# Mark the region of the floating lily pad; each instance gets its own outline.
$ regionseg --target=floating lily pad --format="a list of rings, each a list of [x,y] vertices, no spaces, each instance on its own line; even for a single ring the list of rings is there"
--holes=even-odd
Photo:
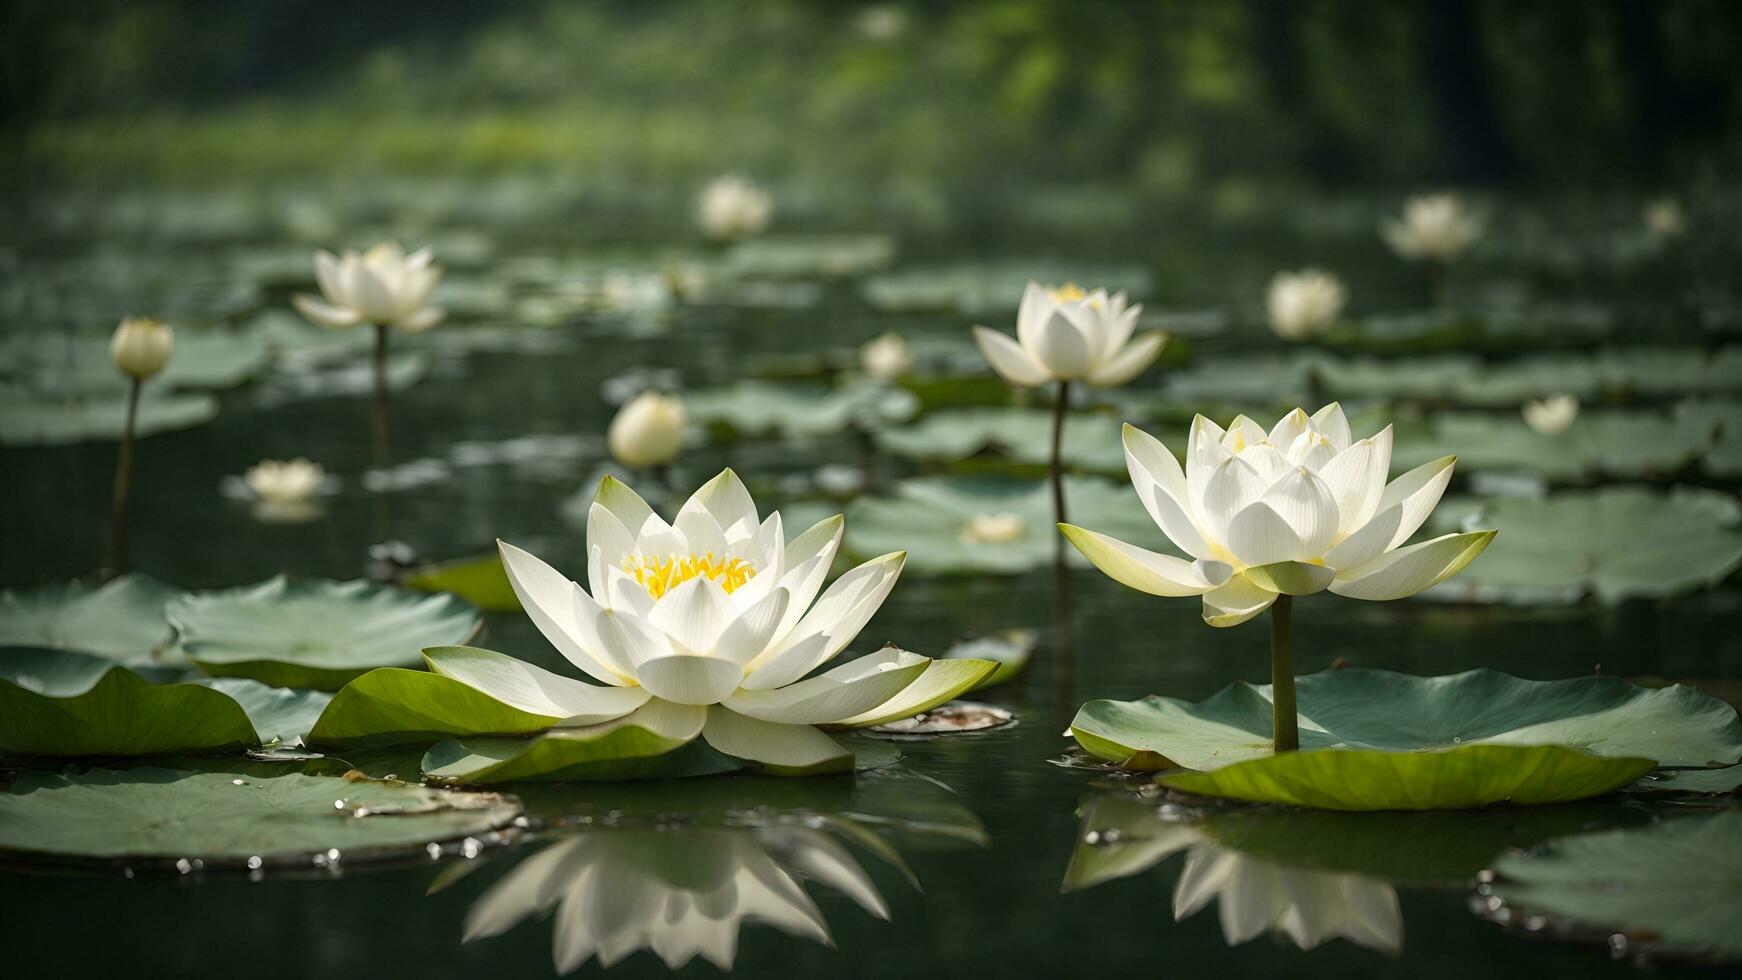
[[[1689,401],[1678,405],[1675,414],[1678,424],[1687,428],[1695,437],[1708,437],[1710,447],[1701,461],[1703,469],[1715,476],[1733,479],[1742,475],[1742,401]]]
[[[1729,765],[1742,758],[1742,722],[1728,705],[1686,686],[1644,689],[1615,678],[1595,677],[1532,682],[1485,669],[1431,679],[1375,670],[1350,669],[1300,677],[1297,688],[1302,752],[1272,754],[1269,687],[1237,683],[1199,704],[1156,696],[1133,702],[1091,701],[1078,712],[1071,733],[1096,758],[1138,769],[1202,769],[1159,777],[1169,787],[1207,795],[1335,809],[1455,809],[1501,802],[1542,803],[1582,799],[1622,788],[1658,764],[1673,766]]]
[[[984,477],[934,477],[898,482],[891,497],[859,497],[848,507],[846,544],[851,553],[868,556],[906,549],[908,574],[1022,573],[1053,561],[1058,538],[1049,485],[1041,480],[1030,481]],[[1066,477],[1065,492],[1069,517],[1120,538],[1162,545],[1161,536],[1128,486],[1088,477]],[[1066,559],[1074,565],[1086,567],[1086,561],[1067,547]]]
[[[402,583],[409,588],[431,593],[448,593],[459,597],[488,612],[518,612],[522,608],[503,569],[499,555],[491,554],[413,569]]]
[[[860,275],[887,267],[894,260],[895,242],[885,235],[782,235],[755,237],[736,244],[725,254],[722,271],[728,275],[742,277],[793,278],[835,278]]]
[[[1716,585],[1742,564],[1742,532],[1735,529],[1738,518],[1735,502],[1723,493],[1681,486],[1667,493],[1644,488],[1620,486],[1587,491],[1564,491],[1542,498],[1498,498],[1480,507],[1480,525],[1501,530],[1495,546],[1456,580],[1437,587],[1429,594],[1442,598],[1533,603],[1574,599],[1587,591],[1607,603],[1634,597],[1665,597]],[[1435,515],[1436,526],[1449,531],[1458,511]]]
[[[75,651],[130,665],[180,665],[186,662],[170,645],[171,630],[164,616],[165,604],[183,594],[180,590],[144,575],[130,573],[101,586],[78,583],[52,584],[29,590],[0,591],[0,646],[21,646]]]
[[[743,381],[724,388],[695,391],[683,397],[688,416],[699,423],[720,425],[738,435],[778,434],[793,438],[812,438],[842,433],[852,425],[872,430],[911,419],[919,407],[917,398],[907,390],[866,383],[852,383],[833,388],[817,385]]]
[[[1301,405],[1311,401],[1311,381],[1322,357],[1312,354],[1293,354],[1218,358],[1168,375],[1164,385],[1165,398],[1172,403],[1190,405],[1238,403],[1265,406],[1278,404]]]
[[[1030,466],[1043,467],[1049,465],[1053,414],[1050,409],[981,408],[932,412],[913,425],[878,432],[875,443],[883,451],[922,460],[956,462],[990,452]],[[1123,473],[1126,466],[1119,421],[1111,416],[1074,414],[1067,418],[1060,454],[1067,467],[1105,473]]]
[[[8,377],[39,392],[66,395],[112,394],[124,397],[129,383],[112,365],[108,337],[34,333],[13,335],[0,342],[0,377]],[[221,389],[235,387],[257,376],[271,360],[267,337],[250,330],[175,328],[173,355],[150,384],[163,389]]]
[[[239,679],[157,685],[107,659],[63,651],[16,648],[0,651],[0,752],[18,755],[60,757],[157,755],[175,753],[216,753],[276,741],[294,744],[326,704],[327,696],[318,692],[285,690]]]
[[[1698,795],[1733,794],[1742,788],[1742,766],[1731,766],[1722,768],[1663,770],[1649,775],[1630,787],[1631,791],[1641,793],[1672,793]]]
[[[422,761],[426,780],[466,785],[489,785],[518,782],[572,782],[680,778],[721,774],[744,769],[747,763],[715,751],[700,739],[675,743],[637,726],[616,726],[602,736],[575,729],[554,729],[528,739],[482,738],[443,741],[432,748]]]
[[[1460,470],[1517,470],[1567,480],[1593,475],[1634,476],[1675,473],[1699,458],[1710,446],[1710,435],[1656,414],[1615,410],[1582,411],[1568,431],[1553,436],[1533,431],[1515,415],[1448,413],[1435,416],[1423,428],[1400,428],[1393,456],[1394,467],[1407,468],[1450,454],[1457,454]]]
[[[1110,292],[1125,291],[1139,298],[1150,289],[1150,275],[1142,266],[1102,265],[1044,260],[1008,260],[995,263],[974,263],[908,269],[876,276],[865,283],[862,292],[869,304],[883,311],[951,310],[966,315],[986,316],[1015,312],[1028,281],[1050,284],[1076,283],[1086,289],[1104,288]]]
[[[312,687],[331,691],[374,668],[420,664],[422,648],[462,643],[477,632],[482,623],[475,608],[450,594],[429,596],[366,582],[292,581],[280,576],[252,586],[182,596],[168,604],[166,615],[179,634],[179,646],[201,670],[216,676],[244,676],[282,687]]]
[[[120,441],[125,428],[128,395],[122,390],[67,397],[45,394],[20,386],[0,383],[0,446],[56,446],[95,441]],[[209,422],[218,415],[218,402],[209,395],[197,394],[178,395],[165,394],[161,385],[147,385],[139,402],[134,434],[143,437],[195,427]]]
[[[1726,959],[1742,959],[1742,932],[1735,927],[1742,918],[1742,812],[1730,811],[1713,815],[1669,818],[1643,828],[1604,831],[1563,838],[1531,851],[1505,856],[1494,865],[1496,879],[1487,885],[1490,917],[1547,916],[1550,926],[1586,930],[1601,940],[1620,933],[1630,946]]]
[[[309,868],[384,859],[422,857],[430,843],[486,834],[509,825],[522,811],[516,800],[491,794],[462,793],[390,781],[290,774],[269,777],[143,768],[121,771],[97,769],[78,775],[20,771],[9,792],[0,795],[0,852],[45,860],[99,860],[170,866],[183,870],[229,866],[259,870],[268,865]]]

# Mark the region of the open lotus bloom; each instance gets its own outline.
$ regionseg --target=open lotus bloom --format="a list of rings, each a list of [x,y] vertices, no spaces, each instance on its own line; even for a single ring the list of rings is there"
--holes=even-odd
[[[1454,194],[1439,193],[1413,197],[1406,201],[1401,220],[1388,219],[1381,224],[1381,234],[1399,256],[1409,259],[1428,259],[1448,263],[1463,253],[1482,233],[1481,222],[1465,207],[1461,198]]]
[[[386,325],[407,333],[418,333],[439,324],[446,311],[427,302],[443,271],[432,262],[432,251],[426,247],[407,256],[395,241],[376,245],[365,252],[346,251],[341,257],[321,249],[315,254],[316,277],[323,297],[298,293],[293,298],[293,304],[308,320],[326,328],[341,329],[363,324]]]
[[[832,941],[826,920],[803,884],[812,879],[843,893],[875,917],[888,920],[888,909],[872,880],[848,850],[826,832],[805,826],[753,829],[632,829],[587,831],[560,841],[523,860],[476,901],[466,917],[463,938],[467,942],[504,933],[522,920],[554,908],[552,955],[558,973],[569,973],[594,958],[603,969],[644,948],[654,953],[671,969],[679,969],[699,954],[722,971],[732,969],[742,925],[757,922],[826,945]]]
[[[983,326],[974,327],[975,339],[993,369],[1005,380],[1020,387],[1036,387],[1052,381],[1081,381],[1096,387],[1118,386],[1134,378],[1153,362],[1167,338],[1159,330],[1131,339],[1142,306],[1128,305],[1124,292],[1109,296],[1103,289],[1087,292],[1071,284],[1052,290],[1030,281],[1019,305],[1017,339]]]
[[[1345,285],[1336,276],[1319,270],[1307,269],[1296,272],[1280,272],[1271,280],[1266,297],[1266,311],[1271,328],[1277,336],[1290,340],[1299,340],[1330,327],[1341,313],[1347,297]]]
[[[1355,442],[1341,407],[1335,402],[1311,416],[1297,408],[1267,430],[1242,414],[1226,430],[1200,415],[1193,420],[1183,467],[1159,441],[1128,424],[1123,431],[1129,473],[1144,506],[1165,534],[1188,558],[1157,553],[1072,525],[1060,525],[1069,540],[1104,573],[1131,587],[1159,596],[1202,596],[1204,621],[1218,628],[1240,624],[1268,608],[1280,594],[1303,595],[1326,590],[1357,599],[1392,600],[1415,594],[1455,574],[1486,548],[1496,531],[1471,531],[1402,546],[1425,522],[1450,480],[1455,456],[1431,461],[1387,483],[1392,447],[1392,427]]]
[[[761,518],[749,493],[730,469],[697,490],[669,524],[625,484],[608,477],[601,484],[588,517],[588,589],[580,586],[524,550],[501,542],[501,554],[510,583],[535,625],[569,661],[604,686],[577,684],[559,693],[571,725],[623,720],[675,741],[700,737],[722,754],[780,769],[805,770],[852,760],[849,752],[814,726],[863,727],[926,711],[977,684],[997,668],[991,661],[939,661],[891,648],[808,677],[848,647],[888,595],[904,563],[905,553],[892,553],[861,564],[821,590],[842,538],[842,517],[825,519],[788,542],[779,512]]]

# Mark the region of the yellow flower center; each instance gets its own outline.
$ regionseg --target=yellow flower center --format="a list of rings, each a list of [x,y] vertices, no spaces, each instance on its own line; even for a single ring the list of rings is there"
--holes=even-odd
[[[638,555],[626,557],[622,563],[623,569],[630,574],[656,599],[685,582],[700,577],[714,580],[728,594],[747,583],[757,572],[746,559],[731,557],[718,558],[710,551],[704,555],[672,555],[662,558]]]
[[[962,528],[960,535],[962,540],[974,543],[1007,543],[1020,538],[1024,530],[1022,518],[1006,511],[998,513],[984,513],[976,515]]]
[[[1080,300],[1087,296],[1087,292],[1074,282],[1068,282],[1050,291],[1053,299],[1057,302],[1062,303]]]

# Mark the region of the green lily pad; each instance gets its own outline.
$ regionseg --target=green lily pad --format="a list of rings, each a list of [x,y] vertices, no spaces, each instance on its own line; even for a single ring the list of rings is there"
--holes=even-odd
[[[108,394],[124,398],[129,382],[111,363],[108,337],[31,332],[0,340],[0,375],[41,392],[65,395]],[[259,375],[271,361],[267,337],[250,330],[175,328],[173,354],[151,384],[166,389],[222,389],[235,387]]]
[[[318,692],[285,690],[239,679],[155,685],[135,672],[106,659],[64,651],[16,648],[0,651],[0,753],[45,757],[144,756],[178,753],[218,753],[275,741],[294,744],[325,705],[328,697]]]
[[[402,582],[406,587],[429,593],[448,593],[459,597],[488,612],[520,612],[522,607],[509,582],[498,555],[490,554],[422,567],[409,572]]]
[[[1636,597],[1662,598],[1716,585],[1742,564],[1742,539],[1735,502],[1724,493],[1683,486],[1666,493],[1639,487],[1615,486],[1595,490],[1557,492],[1545,498],[1498,498],[1479,509],[1480,526],[1500,529],[1495,546],[1457,579],[1435,587],[1429,595],[1457,600],[1522,602],[1570,601],[1587,592],[1608,603]],[[1435,527],[1448,531],[1459,518],[1456,508],[1434,516]]]
[[[890,237],[882,235],[780,235],[755,237],[735,244],[725,255],[721,271],[730,276],[749,278],[836,278],[861,275],[887,267],[895,257],[895,243]]]
[[[1270,749],[1271,711],[1268,686],[1235,684],[1201,703],[1154,696],[1135,702],[1091,701],[1072,722],[1072,734],[1092,757],[1137,768],[1203,770],[1159,777],[1169,787],[1207,795],[1348,810],[1465,808],[1501,802],[1542,803],[1581,799],[1622,788],[1659,764],[1673,766],[1729,765],[1742,758],[1742,722],[1728,705],[1687,686],[1645,689],[1615,678],[1594,677],[1532,682],[1485,669],[1430,679],[1378,670],[1350,669],[1301,676],[1296,685],[1302,751],[1275,756]]]
[[[848,507],[846,547],[852,554],[869,556],[907,549],[907,574],[1021,573],[1053,562],[1059,536],[1054,521],[1050,488],[1046,482],[977,476],[919,478],[898,482],[891,497],[859,497]],[[1127,485],[1089,477],[1066,477],[1065,492],[1069,517],[1123,539],[1165,547],[1155,526]],[[1088,565],[1073,549],[1065,548],[1066,560],[1078,568]]]
[[[1493,865],[1497,878],[1482,887],[1489,892],[1490,914],[1547,916],[1550,926],[1590,930],[1605,940],[1614,932],[1647,949],[1731,959],[1742,958],[1742,932],[1735,927],[1742,918],[1742,812],[1728,811],[1713,815],[1669,818],[1643,828],[1604,831],[1563,838],[1531,851],[1505,856]]]
[[[423,858],[429,844],[486,834],[509,825],[522,811],[516,800],[491,794],[463,793],[390,781],[290,774],[269,777],[145,768],[120,771],[97,769],[76,775],[23,771],[0,800],[0,853],[56,861],[98,860],[171,866],[179,870],[227,866],[260,870],[268,865],[308,868],[399,858]]]
[[[1675,416],[1678,424],[1687,428],[1696,435],[1710,437],[1710,447],[1701,461],[1703,469],[1715,476],[1732,479],[1742,475],[1742,401],[1688,401],[1677,406]]]
[[[1147,293],[1151,285],[1149,272],[1140,266],[1096,264],[1050,260],[1008,260],[991,263],[973,263],[906,269],[873,277],[864,284],[862,292],[869,305],[886,312],[952,311],[966,315],[986,316],[1015,312],[1029,280],[1053,285],[1074,282],[1086,289],[1105,288],[1110,293],[1123,290],[1137,297]]]
[[[1010,629],[987,635],[960,640],[943,653],[941,659],[970,659],[992,661],[998,665],[994,673],[978,686],[982,688],[994,686],[1016,679],[1026,670],[1038,644],[1038,634],[1032,629]]]
[[[424,777],[430,781],[467,785],[487,785],[522,782],[573,782],[684,778],[728,773],[744,769],[747,763],[715,751],[700,739],[674,743],[638,726],[616,726],[602,736],[574,729],[554,729],[528,739],[482,738],[443,741],[430,749],[423,761]]]
[[[871,430],[908,420],[918,411],[918,399],[907,390],[862,382],[850,382],[839,387],[754,381],[742,381],[726,387],[692,392],[684,395],[684,404],[692,421],[721,426],[738,435],[777,434],[791,438],[814,438],[838,434],[855,425]]]
[[[72,396],[54,396],[13,384],[0,383],[0,446],[56,446],[95,441],[118,441],[123,437],[128,395],[122,390]],[[134,434],[141,438],[203,425],[218,416],[218,403],[212,396],[200,394],[166,395],[161,385],[147,385],[139,402]]]
[[[1568,431],[1554,436],[1533,431],[1515,415],[1448,413],[1435,416],[1423,427],[1400,428],[1393,456],[1395,468],[1410,468],[1449,454],[1457,455],[1460,470],[1513,470],[1541,474],[1555,480],[1570,480],[1593,475],[1632,476],[1676,473],[1700,457],[1710,445],[1709,435],[1658,414],[1616,410],[1582,411]]]
[[[1311,380],[1323,357],[1315,354],[1289,354],[1228,357],[1214,359],[1167,375],[1164,387],[1165,399],[1171,403],[1195,406],[1209,404],[1241,403],[1255,406],[1300,405],[1310,402]]]
[[[1725,768],[1664,770],[1649,775],[1630,787],[1632,792],[1643,793],[1672,793],[1698,795],[1733,794],[1742,788],[1742,766],[1730,766]]]
[[[127,665],[180,665],[186,662],[170,645],[172,632],[164,616],[164,606],[183,593],[178,589],[141,574],[129,574],[97,587],[82,583],[56,583],[28,590],[0,591],[0,646],[23,646],[74,651],[106,658]]]
[[[166,615],[179,634],[179,646],[201,670],[216,676],[242,676],[285,687],[312,687],[332,691],[374,668],[420,664],[422,648],[466,642],[482,626],[476,608],[450,595],[429,596],[366,582],[292,581],[280,576],[255,585],[183,596],[168,604]]]
[[[932,412],[913,425],[878,432],[875,444],[883,451],[922,460],[956,462],[989,452],[1004,456],[1017,463],[1044,468],[1049,464],[1053,414],[1050,409],[983,408]],[[1103,473],[1124,473],[1126,466],[1119,421],[1110,416],[1074,414],[1068,415],[1061,445],[1062,462],[1068,467]]]

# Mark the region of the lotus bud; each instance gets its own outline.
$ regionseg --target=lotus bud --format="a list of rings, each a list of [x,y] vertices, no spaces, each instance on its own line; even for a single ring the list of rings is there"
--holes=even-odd
[[[1014,541],[1022,536],[1024,529],[1024,522],[1020,516],[1010,512],[976,513],[961,530],[960,537],[964,542],[975,543],[1006,543]]]
[[[900,334],[888,331],[863,345],[860,351],[861,366],[867,376],[880,381],[895,381],[910,371],[914,363],[910,346]]]
[[[1296,273],[1280,272],[1271,280],[1267,295],[1267,310],[1270,327],[1277,336],[1290,340],[1300,340],[1331,326],[1340,314],[1346,300],[1346,288],[1336,276],[1318,270],[1308,269]]]
[[[1397,254],[1408,259],[1426,259],[1445,263],[1458,258],[1481,234],[1481,224],[1456,194],[1441,193],[1413,197],[1406,201],[1401,220],[1388,220],[1381,225],[1381,234]]]
[[[728,241],[757,234],[766,228],[772,215],[772,200],[769,194],[741,176],[722,176],[710,182],[702,193],[698,204],[697,219],[702,229],[711,239]]]
[[[1522,407],[1521,414],[1527,425],[1534,430],[1545,435],[1558,435],[1564,433],[1572,426],[1579,412],[1579,401],[1574,395],[1562,393],[1549,396],[1543,399],[1529,401]]]
[[[170,356],[173,346],[173,334],[171,328],[154,319],[129,317],[123,320],[114,333],[110,349],[112,361],[118,370],[138,380],[148,379],[162,370]]]
[[[251,467],[244,473],[243,482],[259,500],[277,503],[290,503],[304,501],[319,491],[325,480],[324,468],[304,458],[297,458],[288,461],[264,460]]]
[[[666,396],[654,391],[646,391],[624,404],[607,428],[607,443],[611,454],[623,465],[634,468],[650,467],[672,462],[678,455],[682,447],[686,416],[682,402],[676,397]]]

